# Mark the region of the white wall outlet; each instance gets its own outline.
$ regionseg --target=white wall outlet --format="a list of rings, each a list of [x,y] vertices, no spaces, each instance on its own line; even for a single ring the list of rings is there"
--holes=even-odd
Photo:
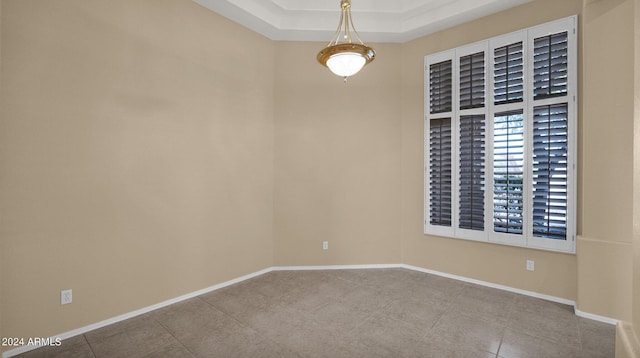
[[[532,260],[527,260],[526,263],[526,269],[529,271],[534,271],[535,269],[535,262]]]
[[[62,290],[61,293],[61,304],[63,305],[72,303],[72,289],[68,289],[66,290]]]
[[[329,245],[328,242],[329,241],[323,241],[322,248],[324,250],[328,250]]]

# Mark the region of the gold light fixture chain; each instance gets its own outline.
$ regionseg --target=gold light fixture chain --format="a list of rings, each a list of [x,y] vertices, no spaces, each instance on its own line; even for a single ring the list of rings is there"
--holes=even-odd
[[[340,20],[338,24],[338,26],[332,38],[328,44],[327,43],[327,47],[333,46],[338,44],[342,27],[344,15],[344,11],[341,11]]]
[[[351,23],[350,9],[351,8],[347,7],[342,9],[345,14],[345,22],[344,26],[345,30],[345,39],[347,43],[348,43],[352,42],[351,38],[351,34],[349,26],[349,23]]]
[[[353,24],[353,17],[351,16],[350,15],[349,19],[351,26],[356,37],[359,42],[364,45],[364,44],[359,35],[354,25]],[[350,43],[351,41],[351,36],[349,39]]]
[[[364,44],[353,23],[353,19],[350,11],[351,5],[350,0],[341,0],[340,20],[334,36],[324,49],[319,52],[316,59],[323,65],[331,70],[334,74],[342,76],[346,82],[348,77],[358,73],[362,67],[374,60],[375,56],[375,51],[370,47]],[[358,43],[353,43],[352,32],[358,40]]]

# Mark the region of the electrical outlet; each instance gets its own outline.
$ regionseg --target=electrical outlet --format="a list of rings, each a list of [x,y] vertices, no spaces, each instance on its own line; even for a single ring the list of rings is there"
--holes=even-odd
[[[63,305],[72,303],[72,289],[68,289],[66,290],[62,290],[61,293],[61,304]]]
[[[527,260],[526,263],[526,269],[529,271],[534,271],[535,269],[535,262],[532,260]]]
[[[328,241],[323,241],[322,249],[324,250],[328,250]]]

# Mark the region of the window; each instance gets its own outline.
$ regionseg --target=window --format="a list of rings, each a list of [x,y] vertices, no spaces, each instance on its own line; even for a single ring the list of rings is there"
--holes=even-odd
[[[575,253],[577,132],[577,52],[576,31],[577,17],[574,16],[425,57],[425,234],[513,245]]]

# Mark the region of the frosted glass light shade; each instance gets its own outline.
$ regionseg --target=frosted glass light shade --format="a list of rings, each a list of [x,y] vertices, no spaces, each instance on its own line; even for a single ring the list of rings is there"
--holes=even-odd
[[[335,74],[342,77],[348,77],[356,73],[375,58],[375,51],[371,48],[363,44],[345,43],[326,47],[319,52],[317,56],[318,62],[327,67]]]
[[[346,77],[351,76],[359,72],[363,67],[366,63],[366,59],[358,53],[350,52],[344,52],[332,55],[327,61],[327,67],[335,74],[339,76]]]

